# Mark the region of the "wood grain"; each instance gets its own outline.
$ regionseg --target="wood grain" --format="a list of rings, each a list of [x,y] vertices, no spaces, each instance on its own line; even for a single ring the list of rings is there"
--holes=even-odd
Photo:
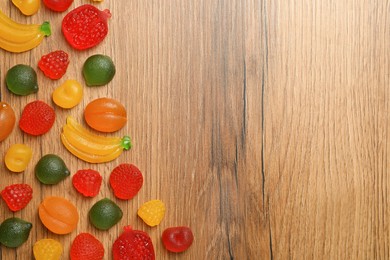
[[[53,130],[39,138],[24,135],[16,126],[11,136],[0,144],[0,189],[11,183],[24,182],[34,186],[34,199],[23,211],[12,214],[0,199],[0,220],[16,215],[34,223],[34,227],[28,241],[16,250],[0,247],[0,259],[32,259],[32,246],[39,238],[57,238],[64,246],[63,259],[68,259],[70,244],[79,232],[90,232],[102,241],[106,250],[105,259],[111,259],[111,245],[126,224],[145,231],[151,235],[158,259],[389,259],[389,180],[386,169],[389,164],[389,114],[390,28],[390,2],[361,0],[299,1],[266,0],[226,1],[185,0],[159,1],[105,1],[97,5],[100,9],[109,8],[113,15],[109,23],[110,33],[102,44],[91,50],[80,52],[71,49],[61,36],[60,25],[64,13],[53,13],[42,7],[37,15],[26,18],[8,1],[0,2],[0,8],[17,21],[29,23],[50,20],[54,33],[37,48],[21,55],[0,51],[0,99],[13,105],[19,119],[22,108],[32,100],[41,99],[55,107],[57,117]],[[67,115],[72,115],[82,122],[83,109],[93,99],[106,96],[115,98],[124,104],[128,111],[128,125],[116,134],[131,134],[135,148],[108,164],[91,165],[77,159],[64,149],[58,137]],[[51,101],[51,92],[66,78],[73,78],[83,82],[81,67],[86,58],[95,53],[110,55],[118,68],[113,81],[106,86],[95,88],[86,87],[83,102],[71,110],[58,109]],[[5,73],[13,64],[24,63],[35,67],[40,56],[55,49],[62,49],[70,53],[71,63],[65,77],[58,81],[50,81],[38,70],[40,92],[22,98],[9,93],[4,84]],[[101,192],[93,199],[84,199],[71,187],[71,177],[55,186],[41,186],[34,176],[34,164],[46,153],[58,153],[66,162],[72,173],[82,168],[91,168],[101,171],[104,180]],[[76,231],[66,236],[58,236],[45,229],[38,218],[36,210],[41,200],[50,195],[63,196],[73,201],[80,211],[81,219]],[[144,174],[145,182],[139,194],[130,201],[115,200],[107,182],[111,169],[122,162],[135,163]],[[93,203],[105,196],[116,201],[124,211],[124,217],[118,225],[108,231],[98,231],[89,224],[86,214]],[[195,242],[189,250],[181,254],[167,253],[160,240],[161,233],[166,227],[188,224],[194,232]],[[34,149],[33,159],[25,173],[16,175],[6,170],[2,160],[5,152],[12,143],[26,143]],[[167,214],[159,227],[149,228],[135,215],[139,206],[149,199],[162,199],[167,205]],[[88,1],[75,0],[71,9]]]
[[[60,25],[64,13],[53,13],[42,7],[37,15],[26,18],[8,1],[0,2],[0,8],[17,21],[29,23],[50,20],[54,33],[37,48],[23,54],[13,54],[0,51],[2,83],[8,69],[19,62],[35,67],[40,56],[56,49],[63,49],[70,54],[71,62],[67,73],[62,80],[51,81],[38,71],[40,89],[38,93],[25,97],[13,96],[1,83],[1,100],[12,104],[19,118],[23,107],[29,102],[38,99],[43,100],[55,107],[57,118],[53,129],[46,135],[36,138],[24,134],[16,127],[10,137],[1,144],[1,188],[12,183],[22,182],[31,184],[34,189],[34,200],[23,210],[14,214],[7,209],[5,203],[1,202],[0,215],[1,220],[14,215],[33,222],[34,226],[28,241],[16,250],[1,247],[1,259],[30,259],[32,255],[32,245],[39,239],[48,237],[58,239],[64,246],[63,259],[68,259],[70,244],[79,232],[90,232],[102,241],[106,251],[105,258],[110,260],[112,243],[126,224],[145,231],[151,235],[155,248],[157,259],[197,259],[256,258],[261,255],[269,254],[269,240],[265,209],[262,205],[261,144],[261,74],[258,70],[262,63],[261,50],[260,3],[255,1],[169,1],[106,1],[97,5],[100,9],[109,8],[113,15],[109,23],[110,33],[102,44],[88,51],[79,52],[70,48],[61,36]],[[99,165],[90,165],[79,160],[67,152],[59,141],[59,134],[67,116],[72,115],[82,122],[83,109],[93,99],[104,96],[115,98],[124,104],[128,111],[128,125],[116,135],[131,134],[135,147],[113,162]],[[84,87],[85,95],[81,104],[69,111],[56,107],[51,100],[51,93],[64,79],[73,78],[84,83],[81,73],[81,67],[86,58],[94,53],[102,53],[112,57],[117,67],[117,72],[112,82],[105,86],[97,88]],[[103,188],[97,197],[90,199],[82,198],[72,187],[70,177],[54,187],[39,184],[34,175],[34,166],[41,156],[48,153],[56,153],[64,159],[72,173],[82,168],[92,168],[100,171],[103,176]],[[77,204],[81,217],[77,230],[67,236],[58,236],[45,229],[37,215],[37,208],[42,199],[50,195],[64,196]],[[144,185],[137,197],[128,202],[116,200],[107,183],[110,171],[121,162],[135,163],[144,174]],[[104,197],[114,199],[124,211],[124,217],[118,225],[106,232],[98,231],[89,224],[86,214],[93,203]],[[184,254],[171,254],[164,249],[160,237],[165,227],[184,225],[192,227],[195,238],[193,246]],[[19,142],[27,144],[34,150],[33,158],[26,172],[17,176],[6,170],[2,159],[9,145]],[[135,215],[139,205],[151,199],[161,199],[166,203],[167,213],[159,227],[149,228]],[[88,1],[75,0],[72,8]]]
[[[266,1],[267,33],[267,59],[264,95],[264,155],[265,185],[269,209],[273,257],[279,259],[389,259],[389,180],[388,176],[389,154],[389,85],[390,47],[388,39],[390,2],[384,1]]]

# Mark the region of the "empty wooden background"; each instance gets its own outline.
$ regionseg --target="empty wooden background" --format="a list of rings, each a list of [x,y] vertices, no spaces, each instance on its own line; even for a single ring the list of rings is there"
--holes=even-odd
[[[111,246],[125,224],[146,231],[151,235],[158,259],[389,259],[389,179],[387,173],[390,149],[389,136],[390,6],[390,1],[348,0],[303,0],[293,1],[271,0],[221,1],[191,0],[105,1],[97,5],[100,9],[109,8],[113,15],[109,23],[110,34],[102,44],[88,51],[79,52],[71,49],[61,36],[60,25],[64,13],[49,12],[43,5],[38,14],[28,18],[22,16],[9,0],[0,2],[0,9],[16,20],[28,23],[50,20],[54,33],[37,48],[23,54],[11,54],[0,50],[1,99],[14,106],[18,119],[24,104],[37,99],[44,100],[56,108],[57,119],[53,128],[48,134],[38,138],[25,135],[16,127],[10,137],[0,144],[1,160],[10,144],[21,142],[30,145],[35,152],[26,173],[14,175],[0,163],[0,189],[11,183],[24,182],[34,186],[34,199],[25,210],[13,214],[0,201],[0,219],[16,216],[33,222],[34,226],[28,241],[17,250],[0,247],[2,259],[31,259],[33,242],[46,237],[58,239],[64,246],[63,260],[68,258],[71,241],[79,232],[91,232],[104,243],[106,259],[111,259]],[[93,99],[106,96],[123,102],[128,111],[128,125],[116,135],[131,134],[135,147],[113,162],[99,165],[89,165],[72,156],[63,148],[58,137],[67,115],[72,115],[81,121],[84,107]],[[144,174],[145,183],[137,197],[127,202],[116,200],[125,213],[120,223],[108,231],[98,231],[89,224],[86,215],[92,204],[103,197],[114,198],[107,182],[111,169],[121,162],[135,163]],[[63,110],[54,106],[49,95],[67,77],[82,81],[81,68],[85,58],[96,53],[111,55],[117,67],[117,75],[106,87],[86,88],[83,102],[73,110]],[[5,73],[13,64],[24,63],[35,67],[40,56],[56,49],[62,49],[70,53],[71,61],[67,74],[60,81],[50,81],[38,70],[40,90],[37,94],[21,97],[10,94],[4,84]],[[100,171],[104,177],[103,189],[95,199],[84,199],[71,187],[71,177],[55,186],[43,186],[34,178],[33,168],[39,158],[46,153],[56,153],[64,159],[72,172],[89,167]],[[73,201],[80,210],[81,218],[77,230],[67,236],[57,236],[46,230],[37,218],[37,208],[41,200],[48,195],[63,196]],[[159,237],[165,228],[178,225],[191,226],[195,236],[194,244],[186,253],[170,254],[163,247]],[[149,228],[135,214],[141,203],[151,199],[162,199],[167,205],[167,214],[159,227]],[[71,9],[88,1],[75,0]]]

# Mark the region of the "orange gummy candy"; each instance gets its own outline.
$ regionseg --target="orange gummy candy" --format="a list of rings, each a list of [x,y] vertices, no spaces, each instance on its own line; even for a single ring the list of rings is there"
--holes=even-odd
[[[67,234],[73,231],[76,227],[78,223],[79,217],[77,209],[70,201],[64,198],[60,197],[47,197],[39,206],[39,216],[44,226],[54,233],[59,234]]]
[[[94,129],[98,131],[105,132],[115,132],[124,127],[127,121],[127,113],[125,108],[119,101],[109,98],[98,98],[89,103],[86,107],[84,113],[84,117],[88,125]]]

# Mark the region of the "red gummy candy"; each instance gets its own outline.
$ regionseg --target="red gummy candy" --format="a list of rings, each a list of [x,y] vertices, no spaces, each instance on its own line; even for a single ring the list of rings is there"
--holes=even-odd
[[[73,2],[73,0],[43,0],[44,5],[48,8],[54,11],[58,12],[62,12],[68,9],[69,7]]]
[[[92,197],[96,196],[99,192],[102,181],[102,176],[97,171],[89,169],[84,169],[86,170],[80,170],[76,172],[72,179],[73,186],[77,189],[76,190],[82,194],[87,197]]]
[[[192,231],[189,227],[179,226],[181,227],[174,227],[168,228],[163,232],[162,236],[162,240],[163,244],[168,251],[175,252],[182,252],[188,249],[191,245],[193,241],[194,237]]]
[[[30,201],[32,199],[32,195],[33,191],[30,185],[26,184],[14,184],[4,188],[2,192],[1,190],[1,195],[3,199],[6,203],[10,210],[15,212],[16,211],[20,210],[27,206],[27,205]]]
[[[72,47],[78,50],[82,50],[94,47],[101,42],[105,38],[108,33],[108,26],[107,21],[111,16],[111,12],[107,9],[101,11],[94,6],[89,4],[85,4],[76,8],[68,13],[64,18],[62,22],[62,31],[65,38]]]
[[[102,243],[96,238],[92,235],[88,233],[80,233],[80,234],[76,236],[76,237],[72,243],[70,251],[70,256],[71,260],[99,260],[103,259],[104,255],[104,248]]]
[[[113,257],[114,260],[123,260],[127,259],[136,260],[155,260],[155,254],[153,244],[151,239],[147,233],[143,231],[137,230],[133,230],[128,226],[124,228],[124,232],[117,238],[112,247]]]
[[[55,113],[54,109],[44,102],[39,100],[27,104],[23,111],[19,122],[19,126],[21,130],[28,134],[36,136],[44,134],[50,130],[54,123],[55,119]]]
[[[59,79],[65,74],[70,61],[69,62],[69,57],[67,53],[61,50],[57,50],[49,53],[41,57],[40,61],[38,63],[38,67],[42,70],[45,75],[46,76],[52,79]]]
[[[138,193],[141,188],[143,184],[143,178],[142,174],[139,169],[135,166],[131,164],[127,164],[123,163],[114,168],[110,175],[109,181],[112,188],[116,197],[120,199],[127,200],[132,198]]]

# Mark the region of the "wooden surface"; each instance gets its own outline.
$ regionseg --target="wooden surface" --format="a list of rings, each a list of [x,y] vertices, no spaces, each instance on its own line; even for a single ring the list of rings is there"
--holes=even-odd
[[[390,2],[361,0],[303,1],[262,0],[232,1],[179,0],[167,1],[104,1],[98,8],[109,8],[112,13],[109,37],[96,48],[82,52],[73,51],[65,42],[60,31],[60,23],[64,14],[53,13],[43,7],[36,16],[25,18],[7,0],[0,3],[1,9],[19,22],[38,22],[49,19],[52,23],[53,35],[32,51],[20,55],[0,51],[1,100],[11,103],[19,117],[25,104],[38,98],[52,104],[50,94],[66,77],[83,81],[80,68],[87,57],[96,53],[110,55],[117,66],[117,75],[106,87],[86,88],[83,102],[72,110],[63,110],[56,107],[57,119],[53,128],[48,134],[38,138],[23,135],[17,127],[9,138],[0,144],[1,158],[12,143],[23,142],[34,149],[33,159],[25,173],[16,175],[9,172],[0,164],[0,188],[12,183],[25,182],[34,186],[34,198],[27,208],[13,214],[0,202],[0,219],[15,215],[33,222],[34,226],[28,241],[17,250],[0,247],[2,259],[31,259],[33,242],[44,237],[56,238],[64,244],[64,259],[68,259],[70,243],[79,232],[91,232],[104,243],[106,259],[111,259],[111,246],[125,224],[146,231],[151,235],[158,259],[389,259],[389,183],[387,168],[390,162],[389,128],[390,68]],[[128,111],[128,125],[117,134],[131,134],[135,147],[112,163],[91,166],[75,158],[63,148],[58,137],[67,115],[72,115],[81,121],[84,107],[93,99],[106,96],[122,101]],[[117,201],[124,212],[124,217],[118,225],[106,232],[97,231],[88,222],[86,213],[94,202],[104,197],[114,198],[107,182],[111,168],[122,162],[135,163],[144,174],[145,182],[139,194],[129,202]],[[65,77],[58,81],[47,80],[38,70],[40,91],[36,94],[21,98],[10,94],[3,83],[7,69],[20,62],[36,67],[40,55],[59,48],[69,52],[72,62]],[[71,177],[55,186],[40,185],[33,175],[34,166],[41,155],[54,152],[64,158],[72,173],[79,169],[91,167],[100,171],[105,178],[100,195],[92,199],[84,199],[71,187]],[[37,208],[41,200],[48,195],[64,196],[73,201],[82,213],[77,231],[65,236],[54,235],[44,228],[37,217]],[[183,254],[170,254],[163,247],[159,237],[165,228],[185,224],[193,229],[195,240],[191,248]],[[159,227],[149,228],[135,214],[141,203],[151,199],[162,199],[167,205],[167,214]],[[71,8],[87,1],[76,0]]]

